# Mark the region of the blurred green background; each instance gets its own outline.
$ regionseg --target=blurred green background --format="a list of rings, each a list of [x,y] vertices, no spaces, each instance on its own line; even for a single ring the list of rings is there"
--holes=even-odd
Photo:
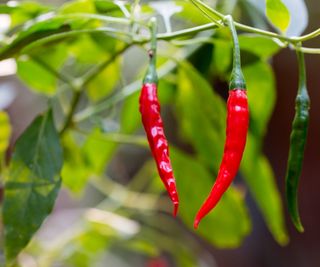
[[[287,49],[282,50],[272,41],[245,35],[240,36],[244,71],[251,96],[251,137],[239,176],[220,204],[201,225],[197,232],[192,229],[193,218],[213,183],[216,171],[219,166],[223,146],[225,123],[225,103],[231,58],[230,37],[225,29],[213,33],[213,42],[204,44],[190,56],[188,62],[181,60],[179,66],[160,80],[159,91],[167,138],[170,142],[174,171],[181,196],[181,208],[177,218],[172,218],[172,208],[155,168],[141,126],[138,110],[138,91],[83,121],[66,133],[62,140],[65,163],[62,173],[63,184],[53,212],[44,223],[28,247],[20,255],[18,261],[21,267],[71,266],[158,267],[184,266],[255,267],[271,266],[288,267],[318,266],[320,259],[319,251],[320,221],[318,194],[320,184],[317,173],[320,143],[318,136],[320,131],[318,105],[320,80],[318,73],[320,62],[317,55],[306,55],[308,83],[311,100],[311,121],[299,194],[301,216],[306,232],[298,234],[289,220],[284,201],[284,179],[298,77],[295,53]],[[17,63],[17,75],[5,64],[9,72],[0,77],[0,94],[10,105],[5,107],[9,114],[13,132],[6,158],[10,158],[15,141],[38,113],[46,109],[48,96],[56,94],[54,107],[57,125],[61,126],[65,106],[70,104],[72,93],[67,85],[43,69],[43,62],[69,77],[81,77],[94,66],[112,55],[126,40],[120,41],[101,34],[88,34],[50,44],[15,56]],[[124,88],[135,88],[133,82],[144,74],[147,61],[144,47],[136,46],[126,51],[123,57],[116,60],[89,84],[77,107],[78,112],[111,97]],[[32,17],[58,8],[64,14],[98,12],[121,17],[121,8],[106,1],[67,1],[37,1],[52,6],[46,11],[32,4],[22,10],[34,11],[27,14],[16,12],[11,18],[16,25]],[[173,31],[209,21],[187,3],[178,1],[176,6],[185,8],[171,17]],[[248,1],[211,1],[225,13],[232,12],[239,21],[267,26],[248,12]],[[162,41],[159,44],[159,65],[164,64],[172,57],[179,59],[193,47],[183,47]],[[310,19],[305,34],[319,27],[320,1],[305,0]],[[97,28],[96,21],[85,23],[75,20],[70,27]],[[144,1],[143,14],[162,10]],[[161,32],[165,31],[167,8],[159,19]],[[305,45],[316,48],[320,41],[314,40]],[[276,183],[273,185],[273,174],[265,158],[270,160]],[[93,2],[97,10],[89,10]],[[135,3],[127,1],[128,9]],[[2,17],[0,28],[5,22]]]

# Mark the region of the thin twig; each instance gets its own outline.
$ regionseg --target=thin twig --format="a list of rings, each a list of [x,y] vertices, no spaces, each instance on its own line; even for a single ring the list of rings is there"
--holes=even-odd
[[[81,98],[81,96],[86,86],[100,73],[108,66],[112,63],[113,63],[116,58],[131,46],[132,45],[128,44],[121,49],[116,52],[109,58],[105,61],[98,65],[97,65],[86,73],[81,79],[82,80],[77,79],[79,84],[74,93],[71,103],[70,109],[66,117],[65,123],[60,132],[60,135],[63,135],[73,122],[73,117],[76,111],[76,109]]]

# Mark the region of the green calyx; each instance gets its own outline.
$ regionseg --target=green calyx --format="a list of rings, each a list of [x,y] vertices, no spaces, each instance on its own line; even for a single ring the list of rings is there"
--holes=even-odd
[[[225,18],[231,33],[233,42],[233,67],[230,80],[229,89],[230,90],[238,89],[242,89],[244,90],[246,89],[246,85],[244,77],[241,68],[241,62],[240,49],[239,42],[237,34],[232,17],[229,15]]]
[[[143,83],[158,83],[158,78],[156,68],[156,63],[157,43],[157,22],[156,18],[152,17],[150,21],[151,42],[151,47],[149,51],[148,50],[149,58],[149,65],[147,71],[143,80]]]

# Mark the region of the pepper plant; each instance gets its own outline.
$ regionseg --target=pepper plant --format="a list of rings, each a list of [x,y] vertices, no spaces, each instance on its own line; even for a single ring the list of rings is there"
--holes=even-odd
[[[289,241],[284,218],[285,206],[282,202],[271,165],[263,150],[263,142],[276,100],[275,78],[270,63],[273,56],[283,49],[289,49],[298,55],[300,70],[300,84],[296,101],[297,113],[293,123],[287,179],[287,204],[294,223],[299,231],[303,231],[298,211],[297,198],[298,182],[301,172],[308,122],[309,103],[306,88],[306,75],[303,54],[320,54],[320,48],[308,48],[303,43],[319,36],[320,29],[303,35],[308,18],[303,1],[260,0],[216,1],[187,0],[183,1],[145,1],[75,0],[60,5],[29,1],[0,3],[0,23],[9,22],[7,27],[0,27],[0,59],[5,67],[11,62],[16,63],[16,74],[37,98],[36,113],[22,132],[17,133],[5,108],[0,113],[0,166],[3,197],[2,203],[3,252],[1,262],[6,266],[28,266],[26,258],[30,258],[40,266],[99,266],[99,259],[106,257],[106,251],[129,251],[142,254],[146,258],[156,257],[163,252],[169,253],[177,266],[198,266],[201,245],[195,234],[217,248],[235,248],[241,245],[252,229],[251,217],[246,204],[246,195],[252,196],[273,238],[281,245],[286,245]],[[250,119],[248,132],[245,124],[241,132],[241,146],[233,149],[242,153],[246,133],[246,144],[238,174],[240,180],[230,185],[219,201],[203,212],[207,214],[196,232],[193,228],[193,221],[218,172],[224,149],[227,109],[224,97],[233,69],[240,71],[240,52],[242,56],[242,71],[246,81]],[[162,158],[155,153],[152,137],[150,106],[141,105],[142,120],[159,170],[149,156],[148,143],[142,128],[139,100],[143,77],[148,65],[147,51],[152,38],[157,45],[157,64],[150,68],[159,75],[158,94],[165,111],[163,118],[170,147],[170,155],[179,198],[179,211],[176,219],[170,217],[170,202],[158,177],[159,173],[168,189],[170,185],[159,167]],[[62,199],[65,194],[75,199],[93,199],[90,206],[80,209],[70,209],[68,215],[64,217],[58,207],[54,209],[58,196]],[[117,171],[112,170],[119,155],[132,153],[135,168],[129,172],[127,181],[123,181]],[[63,219],[64,227],[46,240],[43,234],[55,218]],[[152,34],[149,27],[151,18],[158,20],[158,30]],[[229,138],[236,138],[239,125],[235,124],[231,130]],[[244,87],[231,87],[230,95],[236,92],[245,93]],[[292,8],[293,4],[301,6],[298,15]],[[179,239],[182,246],[167,245]],[[213,79],[219,79],[219,88],[214,88]],[[233,61],[239,57],[239,64],[233,68]],[[239,38],[240,50],[234,53]],[[161,131],[161,143],[167,139]],[[196,233],[190,237],[184,233]],[[229,177],[228,186],[234,177]],[[233,166],[235,173],[239,166]]]

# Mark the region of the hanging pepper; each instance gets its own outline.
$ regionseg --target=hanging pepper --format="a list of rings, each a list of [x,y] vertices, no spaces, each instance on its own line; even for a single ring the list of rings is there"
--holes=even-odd
[[[241,70],[240,49],[236,31],[233,22],[232,17],[228,15],[227,19],[228,25],[231,31],[233,42],[233,67],[229,89],[229,95],[227,103],[227,115],[226,138],[223,157],[219,170],[217,178],[208,197],[198,212],[195,219],[194,228],[197,228],[202,218],[216,206],[223,194],[228,188],[233,180],[239,168],[246,142],[249,120],[248,102],[247,97],[245,81]]]
[[[163,122],[160,113],[160,106],[157,94],[157,86],[158,80],[156,70],[156,33],[157,29],[156,24],[156,19],[151,19],[151,29],[152,35],[151,48],[149,52],[149,56],[150,60],[148,69],[144,79],[139,101],[140,103],[140,112],[142,116],[142,120],[149,144],[151,150],[156,163],[159,175],[163,182],[174,205],[174,216],[177,213],[179,201],[176,186],[175,178],[174,178],[171,164],[169,156],[169,152],[168,143],[164,133]]]
[[[309,121],[309,115],[310,101],[306,84],[306,75],[304,57],[302,52],[298,50],[297,54],[299,65],[299,85],[296,99],[295,110],[296,110],[294,119],[292,125],[292,130],[290,138],[290,145],[286,176],[286,197],[290,216],[293,223],[298,231],[303,232],[304,230],[303,226],[302,226],[299,214],[298,207],[297,195],[299,179],[301,174],[306,140]]]

